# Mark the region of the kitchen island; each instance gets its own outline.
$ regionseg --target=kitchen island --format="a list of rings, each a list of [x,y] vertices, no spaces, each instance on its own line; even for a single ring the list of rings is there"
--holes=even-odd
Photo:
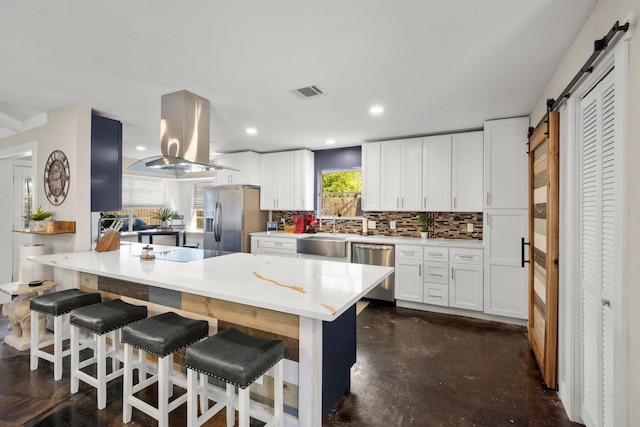
[[[340,360],[355,354],[355,303],[394,270],[387,267],[286,258],[240,253],[201,259],[206,252],[194,249],[154,246],[158,258],[149,262],[140,258],[143,244],[130,244],[112,252],[70,252],[32,257],[28,259],[54,267],[77,271],[79,287],[84,290],[101,292],[105,297],[120,297],[134,303],[146,302],[152,312],[173,310],[206,318],[220,329],[235,327],[260,336],[281,338],[285,344],[285,414],[285,425],[320,426],[327,407],[323,410],[323,398],[327,401],[326,389],[347,388],[341,393],[348,392],[351,361],[340,368]],[[186,257],[163,256],[185,250]],[[179,262],[174,259],[185,259],[190,262]]]

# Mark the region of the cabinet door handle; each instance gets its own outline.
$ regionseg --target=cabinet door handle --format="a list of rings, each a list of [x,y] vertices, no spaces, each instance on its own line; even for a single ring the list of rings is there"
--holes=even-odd
[[[490,226],[490,215],[488,214],[486,215],[487,221],[487,226]]]
[[[423,208],[425,208],[426,210],[427,205],[426,201],[426,197],[424,197],[423,200]]]
[[[401,208],[404,208],[404,199],[402,196],[401,201]]]
[[[488,207],[490,204],[490,195],[488,191],[486,194],[486,203]]]
[[[467,255],[455,255],[458,257],[462,259],[475,259],[475,256]]]
[[[404,255],[415,255],[418,253],[414,251],[404,251],[404,250],[400,252]]]
[[[399,198],[397,198],[396,201],[396,206],[398,210],[399,207]]]
[[[430,273],[429,276],[434,277],[443,277],[443,275],[441,274],[434,274]]]
[[[419,264],[419,276],[422,276],[422,264]]]
[[[452,280],[455,279],[454,269],[455,268],[451,267],[451,278]]]
[[[455,196],[454,199],[453,208],[456,209],[457,207],[457,199]]]
[[[441,253],[428,252],[429,256],[437,257],[441,257],[444,255]]]

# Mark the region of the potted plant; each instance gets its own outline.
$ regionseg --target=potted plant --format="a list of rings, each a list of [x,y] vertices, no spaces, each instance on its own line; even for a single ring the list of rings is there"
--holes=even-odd
[[[169,222],[174,215],[176,215],[176,211],[168,208],[162,208],[152,216],[153,218],[159,220],[160,224],[159,229],[166,229],[170,228],[169,226]]]
[[[38,206],[36,212],[28,214],[29,222],[29,229],[32,231],[46,231],[46,226],[45,221],[51,221],[53,216],[53,212],[47,211],[43,211],[41,206]]]
[[[428,233],[429,227],[433,226],[434,222],[433,218],[428,217],[427,213],[423,213],[419,215],[418,219],[421,225],[420,228],[420,234],[422,239],[426,239],[428,237]]]

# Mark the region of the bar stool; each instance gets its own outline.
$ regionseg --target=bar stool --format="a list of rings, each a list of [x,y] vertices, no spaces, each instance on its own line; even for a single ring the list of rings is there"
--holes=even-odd
[[[62,363],[63,357],[67,356],[72,352],[68,349],[63,351],[62,346],[63,341],[66,337],[63,329],[66,323],[63,320],[63,315],[76,308],[101,302],[101,297],[99,293],[89,293],[81,291],[77,289],[70,289],[33,297],[30,301],[31,318],[30,367],[32,371],[38,368],[39,357],[54,364],[54,380],[59,381],[62,377],[62,372],[63,368]],[[54,316],[54,336],[53,340],[54,348],[54,354],[41,350],[42,348],[51,344],[51,341],[39,342],[39,330],[38,313],[40,312]]]
[[[123,375],[124,369],[120,368],[118,358],[120,346],[121,328],[128,324],[147,318],[147,307],[130,304],[118,299],[105,302],[82,307],[73,310],[70,315],[71,333],[71,394],[78,393],[80,379],[81,380],[97,389],[97,403],[98,409],[105,409],[107,400],[107,382]],[[96,344],[92,357],[80,362],[80,352],[79,333],[80,329],[90,332],[96,340]],[[96,376],[94,377],[81,370],[91,364],[96,364]],[[112,373],[106,375],[107,357],[112,357]],[[107,335],[111,335],[111,345],[107,347],[106,339]]]
[[[239,398],[238,407],[240,427],[249,427],[250,417],[250,398],[249,387],[274,366],[274,406],[273,415],[269,418],[260,420],[266,423],[265,427],[282,426],[283,422],[283,368],[284,346],[281,340],[265,340],[245,334],[235,329],[230,328],[188,347],[186,354],[187,380],[187,427],[199,427],[207,421],[223,408],[227,409],[227,427],[233,426],[235,420],[233,407],[235,398],[234,385],[239,387]],[[214,407],[208,409],[207,387],[208,383],[207,377],[213,377],[226,382],[226,397],[219,400]],[[202,415],[198,417],[197,395],[202,395]],[[198,386],[198,375],[201,380]]]
[[[174,383],[186,389],[186,383],[183,378],[173,372],[173,353],[178,350],[202,339],[208,336],[208,322],[204,320],[196,320],[185,318],[173,312],[168,312],[145,319],[126,326],[122,330],[122,342],[125,343],[124,352],[123,423],[127,423],[131,421],[133,406],[157,420],[159,427],[168,427],[168,417],[170,412],[186,401],[187,397],[186,393],[169,403],[169,399],[172,395]],[[137,385],[133,386],[133,347],[139,348],[142,357],[146,357],[147,352],[156,355],[158,359],[158,373],[148,378],[140,377]],[[138,398],[133,394],[158,382],[158,405],[154,407]]]

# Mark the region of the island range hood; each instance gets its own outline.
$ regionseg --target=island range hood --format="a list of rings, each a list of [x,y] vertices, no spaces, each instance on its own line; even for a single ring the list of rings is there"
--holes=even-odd
[[[128,169],[151,172],[165,173],[177,176],[190,172],[197,172],[232,168],[209,164],[210,108],[210,104],[208,100],[186,90],[182,90],[161,96],[161,156],[153,156],[138,161],[131,165]]]

